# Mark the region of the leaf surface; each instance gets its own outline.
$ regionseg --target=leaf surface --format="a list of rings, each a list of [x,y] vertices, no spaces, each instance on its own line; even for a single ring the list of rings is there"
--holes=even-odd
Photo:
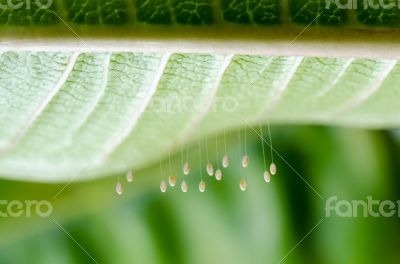
[[[38,181],[68,181],[74,174],[78,180],[120,173],[132,168],[138,169],[153,163],[201,138],[218,134],[223,131],[261,124],[311,123],[376,128],[398,127],[400,123],[400,92],[396,85],[400,80],[400,68],[396,60],[378,59],[343,59],[308,57],[281,57],[220,54],[143,53],[91,53],[7,52],[0,56],[0,128],[0,175],[8,178]]]

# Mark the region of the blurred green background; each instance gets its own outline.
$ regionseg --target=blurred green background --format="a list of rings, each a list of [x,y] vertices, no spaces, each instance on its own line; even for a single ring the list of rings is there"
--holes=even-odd
[[[347,200],[362,199],[370,196],[378,200],[399,200],[400,179],[400,134],[397,130],[386,131],[310,126],[273,126],[272,133],[274,147],[291,166],[303,177],[305,182],[281,159],[274,155],[279,171],[269,184],[263,182],[263,163],[260,139],[248,130],[247,147],[250,158],[250,166],[245,169],[240,168],[240,155],[244,148],[242,144],[240,149],[235,131],[227,135],[228,151],[232,165],[223,171],[223,181],[219,182],[203,173],[207,186],[206,193],[199,193],[197,186],[200,179],[197,143],[190,147],[189,157],[192,167],[192,173],[186,177],[190,188],[188,193],[182,193],[179,188],[170,189],[164,195],[158,190],[161,178],[159,165],[135,172],[135,181],[129,184],[120,176],[126,191],[120,198],[115,192],[116,176],[90,182],[74,183],[67,187],[56,199],[52,198],[63,185],[27,183],[0,181],[0,200],[49,200],[55,209],[49,218],[0,218],[0,263],[125,263],[321,263],[399,263],[400,230],[399,217],[383,218],[364,217],[344,218],[336,216],[325,218],[325,200],[332,196]],[[175,153],[172,159],[173,171],[181,182],[181,153]],[[216,168],[215,139],[211,135],[207,144],[211,160]],[[241,192],[238,185],[240,177],[248,180],[247,192]],[[169,174],[168,160],[163,160],[164,180]],[[83,250],[55,223],[60,224],[88,253]],[[205,169],[206,160],[204,142],[201,168]],[[266,146],[267,160],[271,160]],[[219,146],[221,159],[223,146]],[[326,199],[321,199],[317,192]]]

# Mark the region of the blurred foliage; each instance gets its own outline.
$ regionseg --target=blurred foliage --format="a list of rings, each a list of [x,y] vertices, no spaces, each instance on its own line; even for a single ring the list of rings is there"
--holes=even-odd
[[[186,179],[191,190],[185,194],[176,188],[164,194],[159,192],[160,170],[158,165],[136,172],[134,183],[129,184],[124,181],[125,193],[119,198],[114,191],[117,177],[71,184],[57,198],[52,198],[64,185],[41,184],[1,181],[0,188],[0,200],[46,199],[52,202],[55,210],[50,218],[0,218],[0,263],[95,263],[84,251],[57,226],[56,221],[99,263],[279,263],[283,258],[283,263],[398,263],[399,227],[397,217],[387,218],[360,217],[354,218],[325,217],[325,200],[333,195],[348,200],[367,198],[398,200],[399,196],[400,133],[396,131],[372,131],[343,128],[321,127],[292,127],[273,127],[272,132],[274,147],[291,166],[293,170],[275,154],[274,158],[278,166],[278,173],[268,185],[263,180],[263,166],[261,145],[258,137],[248,129],[247,150],[251,159],[249,169],[240,169],[240,155],[244,150],[243,142],[239,147],[236,131],[227,136],[231,166],[223,172],[223,182],[218,182],[205,174],[206,155],[204,141],[201,145],[203,177],[207,183],[206,193],[198,193],[197,186],[199,179],[198,145],[191,146],[189,156],[192,166],[192,173]],[[172,170],[181,181],[181,152],[172,157]],[[216,167],[215,140],[210,137],[207,144],[211,160]],[[248,180],[248,191],[240,192],[238,183],[241,176]],[[164,179],[168,176],[168,161],[163,161]],[[310,231],[321,219],[325,219],[307,236]],[[221,156],[223,148],[220,144],[219,149]],[[321,199],[316,192],[326,199]]]

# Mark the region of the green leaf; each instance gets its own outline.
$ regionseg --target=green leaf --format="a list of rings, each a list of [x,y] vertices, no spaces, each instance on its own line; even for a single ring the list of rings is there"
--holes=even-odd
[[[58,24],[62,27],[65,21],[79,25],[135,25],[139,24],[190,25],[239,24],[273,25],[278,24],[317,24],[333,26],[344,26],[359,27],[358,23],[369,26],[400,27],[400,12],[397,2],[392,0],[384,2],[376,0],[372,1],[322,0],[292,0],[288,1],[270,0],[89,0],[85,1],[75,0],[38,0],[34,1],[0,0],[0,24],[13,25],[51,25]]]
[[[273,124],[304,123],[330,124],[375,128],[399,127],[400,95],[396,85],[400,82],[400,68],[396,60],[376,59],[343,59],[304,57],[280,57],[212,54],[107,53],[7,52],[0,56],[0,128],[0,175],[8,178],[39,181],[68,181],[74,174],[78,180],[121,173],[131,168],[138,169],[145,167],[201,138],[218,134],[224,131],[269,121]]]

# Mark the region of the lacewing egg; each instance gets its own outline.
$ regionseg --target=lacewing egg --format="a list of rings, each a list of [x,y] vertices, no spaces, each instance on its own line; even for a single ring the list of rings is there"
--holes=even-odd
[[[249,164],[249,156],[248,155],[244,155],[242,159],[242,165],[245,169]]]
[[[199,186],[199,191],[203,193],[204,192],[205,192],[206,187],[206,183],[204,181],[200,181]]]
[[[168,182],[169,180],[169,184],[171,187],[175,187],[176,183],[176,179],[175,176],[171,175],[172,176],[169,176]]]
[[[167,185],[165,181],[163,181],[165,180],[161,181],[160,185],[160,189],[162,193],[165,193],[167,190]]]
[[[222,178],[222,171],[219,169],[217,169],[215,173],[215,176],[216,180],[220,181]]]
[[[270,166],[270,171],[272,175],[275,175],[277,171],[277,168],[275,164],[276,163],[272,163]]]
[[[181,186],[182,193],[183,192],[185,193],[188,192],[188,185],[186,181],[182,181]]]
[[[119,181],[116,186],[116,192],[118,195],[122,195],[123,193],[123,187],[121,183]]]
[[[187,175],[190,173],[191,169],[190,165],[187,161],[183,166],[183,172],[186,176]]]
[[[132,171],[129,171],[127,174],[126,178],[128,182],[132,182],[134,178]]]
[[[225,155],[222,160],[222,165],[225,169],[226,168],[229,166],[229,159],[228,155]]]
[[[206,167],[207,172],[209,176],[213,176],[214,174],[214,169],[211,163],[208,163]]]
[[[241,191],[246,191],[247,187],[247,183],[246,180],[242,179],[241,181],[240,179],[240,185],[239,183]]]
[[[264,178],[265,182],[269,183],[271,179],[270,173],[266,170],[264,173]]]

